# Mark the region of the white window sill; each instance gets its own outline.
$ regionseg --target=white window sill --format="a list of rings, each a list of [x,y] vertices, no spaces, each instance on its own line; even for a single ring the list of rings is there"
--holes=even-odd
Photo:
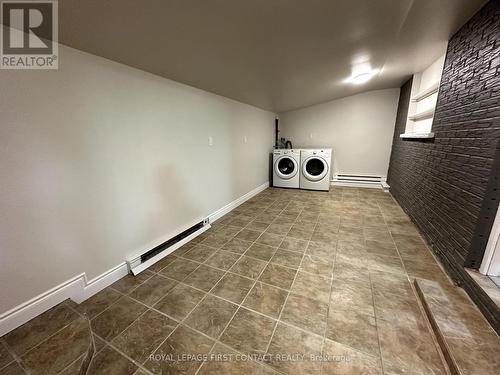
[[[426,133],[408,133],[400,134],[400,138],[405,139],[430,139],[434,138],[434,133],[432,132],[428,132]]]

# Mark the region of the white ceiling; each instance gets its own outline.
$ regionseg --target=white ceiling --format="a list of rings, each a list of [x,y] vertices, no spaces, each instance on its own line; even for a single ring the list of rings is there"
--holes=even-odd
[[[65,0],[59,2],[60,42],[69,46],[268,110],[282,112],[369,90],[397,87],[413,73],[423,69],[441,54],[448,40],[487,0],[104,0]],[[362,85],[354,85],[343,82],[351,73],[352,64],[359,61],[369,61],[372,67],[381,71],[370,81]]]

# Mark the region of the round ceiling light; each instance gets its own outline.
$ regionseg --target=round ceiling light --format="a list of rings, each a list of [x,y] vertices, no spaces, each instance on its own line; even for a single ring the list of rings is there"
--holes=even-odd
[[[360,73],[351,77],[350,81],[355,84],[361,84],[366,82],[370,80],[373,75],[373,73],[371,72],[362,72],[364,73]]]

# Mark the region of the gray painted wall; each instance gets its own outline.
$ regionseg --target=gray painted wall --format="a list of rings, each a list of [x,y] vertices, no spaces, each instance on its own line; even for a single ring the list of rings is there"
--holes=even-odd
[[[386,176],[388,168],[399,94],[399,88],[372,91],[289,112],[280,113],[280,125],[281,135],[293,141],[294,147],[305,147],[309,148],[326,147],[333,149],[333,166],[332,173],[380,176]]]
[[[91,279],[122,262],[125,258],[200,216],[206,216],[268,180],[268,161],[274,138],[274,114],[91,55],[61,45],[59,71],[0,71],[0,167],[2,179],[0,190],[0,284],[2,288],[0,299],[1,313],[83,272]],[[213,146],[208,145],[208,136],[213,136]]]

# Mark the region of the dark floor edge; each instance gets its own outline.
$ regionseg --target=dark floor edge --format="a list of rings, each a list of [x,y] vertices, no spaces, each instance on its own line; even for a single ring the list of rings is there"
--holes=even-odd
[[[460,375],[459,371],[456,364],[451,355],[444,339],[435,320],[433,315],[430,310],[425,297],[421,289],[417,278],[415,278],[413,283],[417,292],[417,295],[423,307],[427,319],[430,323],[432,330],[432,332],[436,338],[440,350],[446,362],[447,368],[452,375]]]
[[[447,375],[461,375],[456,370],[455,366],[450,366],[451,357],[449,353],[448,349],[443,346],[445,342],[444,342],[443,338],[439,333],[437,328],[437,324],[433,318],[430,314],[430,309],[429,309],[422,292],[417,282],[418,278],[414,278],[412,283],[413,285],[414,294],[416,295],[419,306],[421,311],[423,315],[435,346],[437,350],[442,363]]]

